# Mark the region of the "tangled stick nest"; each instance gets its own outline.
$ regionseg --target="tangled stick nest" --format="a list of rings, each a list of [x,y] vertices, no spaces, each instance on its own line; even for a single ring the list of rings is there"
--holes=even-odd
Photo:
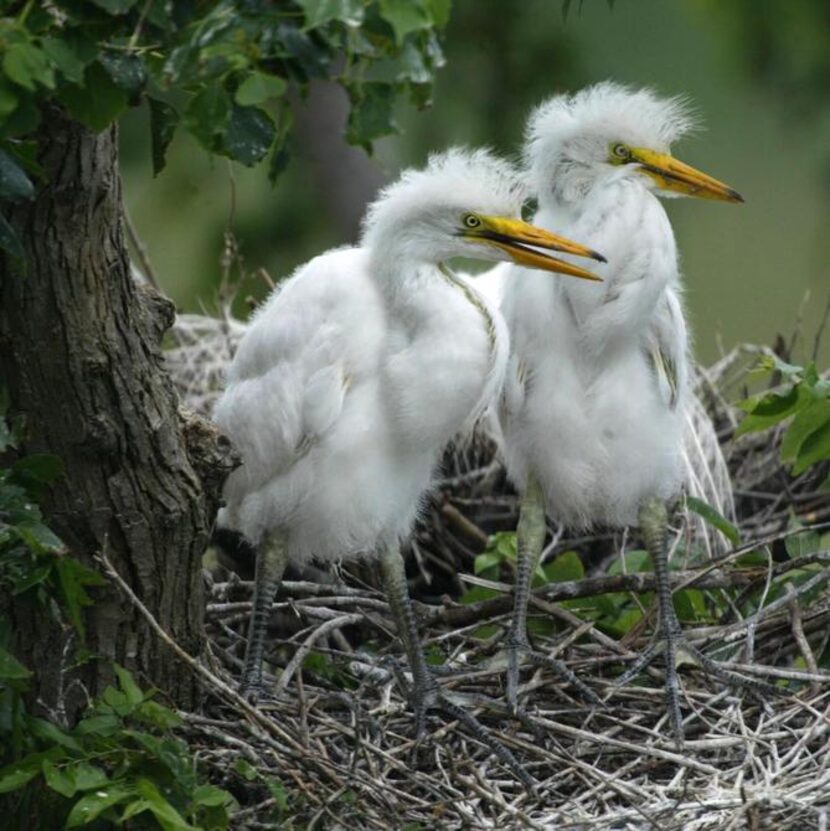
[[[289,576],[274,606],[268,662],[277,672],[275,700],[252,709],[234,693],[241,668],[253,584],[218,568],[208,578],[209,671],[202,668],[206,697],[203,713],[183,713],[189,740],[217,783],[229,788],[241,801],[233,828],[391,829],[471,828],[606,829],[826,829],[830,818],[830,673],[826,670],[830,632],[829,551],[803,544],[806,532],[793,525],[793,517],[814,525],[830,519],[830,500],[818,490],[827,468],[792,479],[778,458],[779,428],[732,440],[745,370],[759,350],[741,346],[701,373],[698,391],[734,482],[734,514],[748,545],[724,553],[711,550],[672,574],[674,588],[691,584],[732,604],[716,623],[687,631],[696,643],[737,670],[787,682],[788,695],[766,703],[721,687],[693,668],[683,671],[687,742],[681,750],[673,744],[665,714],[662,675],[656,670],[624,689],[614,687],[614,676],[649,640],[653,616],[648,613],[619,640],[580,615],[580,605],[606,594],[644,592],[654,588],[650,572],[607,575],[607,567],[633,539],[615,532],[571,539],[554,526],[546,556],[576,549],[588,567],[584,578],[545,585],[534,593],[533,611],[557,625],[533,636],[537,647],[559,657],[607,701],[604,707],[591,709],[548,673],[524,671],[527,712],[519,719],[505,711],[500,643],[511,608],[509,584],[474,576],[474,562],[492,532],[515,529],[519,506],[488,441],[478,440],[446,456],[444,474],[411,541],[411,583],[429,655],[457,672],[441,682],[509,748],[540,785],[534,797],[466,729],[435,715],[421,744],[413,742],[413,720],[403,695],[393,621],[368,569]],[[168,361],[188,405],[207,413],[220,388],[222,372],[245,327],[227,316],[223,319],[181,317]],[[492,596],[473,602],[457,602],[472,585],[488,589]],[[791,575],[790,588],[771,601],[766,590]],[[744,600],[760,593],[767,601],[749,615]],[[689,539],[681,514],[677,539]],[[740,556],[751,549],[765,556],[748,561]]]

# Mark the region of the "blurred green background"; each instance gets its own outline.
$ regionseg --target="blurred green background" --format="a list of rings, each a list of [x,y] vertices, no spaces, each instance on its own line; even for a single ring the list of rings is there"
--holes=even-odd
[[[245,271],[253,275],[261,266],[276,280],[327,247],[354,242],[365,201],[403,166],[422,164],[429,152],[454,144],[487,144],[509,154],[517,152],[527,112],[548,95],[606,79],[651,86],[666,94],[686,93],[693,99],[707,128],[674,148],[678,157],[735,186],[748,199],[743,207],[685,199],[666,203],[678,238],[698,357],[707,364],[722,350],[743,341],[770,343],[779,331],[789,340],[802,318],[796,357],[810,357],[830,293],[830,5],[826,0],[617,0],[611,10],[606,0],[575,0],[564,18],[562,0],[454,0],[444,44],[448,62],[437,78],[433,108],[422,113],[401,104],[398,121],[403,133],[378,142],[374,158],[344,144],[341,134],[346,112],[344,97],[334,85],[318,84],[303,106],[292,148],[293,162],[272,190],[263,167],[251,169],[210,157],[183,134],[174,139],[163,174],[151,178],[147,111],[132,112],[122,123],[122,168],[129,211],[164,289],[184,311],[213,308],[221,275],[225,232],[229,227],[237,240]],[[258,297],[268,290],[264,280],[250,276],[240,294]],[[830,332],[818,355],[824,364],[830,363]]]

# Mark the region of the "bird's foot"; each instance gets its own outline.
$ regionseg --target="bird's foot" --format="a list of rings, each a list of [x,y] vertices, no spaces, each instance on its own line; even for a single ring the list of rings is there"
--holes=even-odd
[[[525,658],[534,666],[549,669],[574,687],[580,696],[587,702],[593,705],[598,705],[602,703],[598,696],[586,685],[561,661],[534,649],[525,636],[511,631],[507,634],[505,645],[507,656],[507,698],[509,706],[514,713],[518,711],[519,673],[521,659]]]
[[[646,649],[635,662],[617,681],[617,686],[621,687],[628,683],[648,666],[661,654],[666,654],[665,669],[665,681],[667,704],[674,739],[678,746],[683,746],[684,731],[680,700],[680,685],[677,668],[682,659],[694,664],[708,674],[717,678],[726,685],[743,689],[764,702],[766,697],[786,694],[780,688],[721,666],[718,662],[710,658],[690,642],[682,631],[679,627],[665,630],[658,636],[657,640]]]
[[[412,688],[411,697],[416,723],[416,742],[420,743],[425,733],[427,714],[429,710],[439,710],[462,724],[500,760],[526,788],[531,794],[536,795],[536,782],[527,772],[510,750],[493,737],[488,729],[474,716],[454,700],[452,696],[443,689],[431,673],[427,673],[425,678],[421,677]],[[484,697],[478,695],[476,699],[479,704],[486,703]]]
[[[270,702],[275,701],[275,696],[273,692],[265,683],[262,674],[247,675],[244,675],[239,687],[239,695],[253,705]]]

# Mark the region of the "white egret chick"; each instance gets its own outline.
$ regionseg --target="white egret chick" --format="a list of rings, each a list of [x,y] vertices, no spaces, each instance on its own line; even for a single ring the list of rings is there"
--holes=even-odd
[[[247,692],[262,692],[262,659],[266,621],[286,563],[362,558],[376,558],[413,677],[412,703],[420,736],[428,708],[436,706],[465,721],[514,771],[519,767],[507,749],[487,740],[483,726],[447,699],[427,668],[408,594],[400,543],[410,531],[443,447],[466,423],[475,420],[499,392],[508,358],[507,331],[497,310],[443,264],[454,256],[503,260],[592,280],[592,273],[537,250],[547,249],[600,259],[597,253],[518,220],[523,194],[512,167],[485,151],[468,152],[457,149],[432,158],[424,171],[407,170],[398,181],[382,191],[367,213],[360,247],[333,249],[299,268],[258,311],[230,366],[227,388],[216,407],[214,419],[240,452],[244,463],[228,478],[218,524],[240,531],[258,550],[254,604],[242,686]]]
[[[587,291],[580,285],[541,280],[515,266],[498,267],[484,281],[500,298],[500,307],[510,330],[511,352],[499,417],[509,475],[523,494],[518,532],[518,557],[514,617],[508,635],[507,700],[516,707],[519,656],[532,653],[525,630],[530,581],[544,541],[544,512],[573,529],[639,524],[653,561],[658,584],[659,640],[623,679],[639,671],[660,651],[665,650],[667,696],[675,737],[683,737],[675,656],[679,645],[705,668],[732,682],[764,687],[720,668],[684,640],[672,602],[668,576],[666,501],[678,496],[683,480],[684,429],[692,397],[689,379],[690,357],[675,238],[658,196],[686,195],[732,202],[744,201],[735,190],[672,157],[670,145],[693,126],[685,102],[604,82],[573,95],[558,95],[536,109],[528,123],[524,153],[528,186],[539,201],[534,223],[556,229],[600,248],[609,260],[597,268],[604,284]]]

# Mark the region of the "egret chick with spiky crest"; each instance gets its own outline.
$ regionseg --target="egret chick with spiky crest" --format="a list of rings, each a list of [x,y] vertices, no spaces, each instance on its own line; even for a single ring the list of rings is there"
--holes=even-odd
[[[511,167],[488,152],[455,150],[432,158],[424,171],[409,170],[382,192],[367,213],[360,247],[331,250],[298,269],[259,309],[230,367],[227,389],[215,408],[214,419],[240,452],[244,463],[227,480],[219,525],[239,530],[258,549],[255,596],[242,687],[255,693],[263,690],[262,657],[267,617],[286,563],[372,557],[377,561],[413,677],[412,699],[418,736],[422,733],[427,709],[435,705],[463,722],[527,783],[528,779],[507,749],[489,739],[481,724],[448,699],[427,668],[409,598],[399,542],[409,534],[443,446],[465,425],[475,420],[498,394],[508,357],[507,332],[500,314],[469,283],[455,276],[444,263],[455,256],[507,261],[592,280],[592,273],[544,253],[545,249],[601,259],[595,252],[518,220],[524,193]]]
[[[600,248],[609,260],[596,269],[605,281],[598,291],[585,291],[582,286],[542,281],[529,271],[518,278],[519,266],[500,266],[484,278],[482,290],[497,298],[510,330],[511,352],[499,414],[508,472],[523,494],[518,532],[518,560],[514,618],[508,634],[507,700],[516,707],[520,655],[534,655],[527,639],[526,618],[530,581],[544,541],[544,512],[573,529],[640,524],[658,579],[659,641],[623,678],[627,681],[662,649],[666,654],[666,686],[673,729],[679,742],[683,734],[675,656],[679,645],[708,671],[758,691],[769,687],[725,671],[684,640],[671,598],[668,576],[666,501],[678,496],[683,482],[684,433],[693,398],[689,379],[690,357],[675,238],[658,196],[694,196],[731,202],[744,201],[734,189],[677,160],[669,150],[695,123],[684,100],[660,97],[649,91],[604,82],[573,95],[558,95],[536,109],[528,123],[524,153],[527,182],[538,202],[535,224],[559,229]]]

